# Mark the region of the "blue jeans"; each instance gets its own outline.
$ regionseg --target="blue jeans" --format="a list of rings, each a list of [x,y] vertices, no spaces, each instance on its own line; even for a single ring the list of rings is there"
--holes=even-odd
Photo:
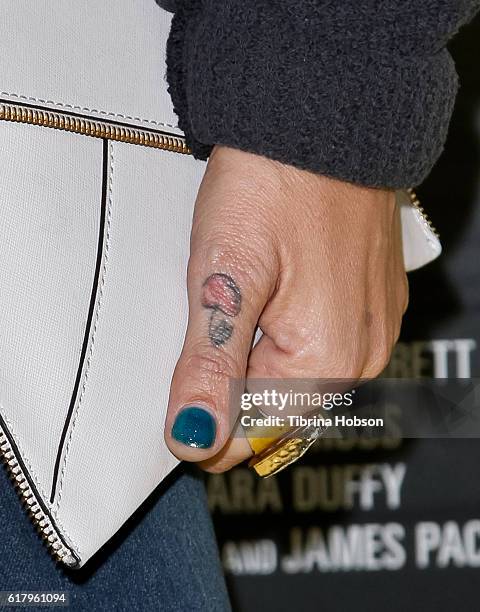
[[[117,535],[81,570],[66,571],[54,564],[30,523],[4,471],[0,467],[0,591],[14,590],[27,591],[68,591],[70,598],[70,609],[96,611],[189,611],[227,612],[230,607],[202,482],[193,473],[186,473],[184,467],[180,467],[162,484],[141,509]]]

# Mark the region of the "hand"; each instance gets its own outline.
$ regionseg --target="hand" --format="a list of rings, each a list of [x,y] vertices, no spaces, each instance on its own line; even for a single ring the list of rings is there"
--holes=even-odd
[[[188,268],[189,320],[184,346],[173,377],[165,433],[166,443],[178,458],[199,463],[207,470],[220,473],[252,455],[247,440],[240,435],[231,436],[234,424],[229,403],[229,380],[245,378],[372,378],[385,368],[398,335],[408,300],[408,287],[403,263],[400,222],[393,191],[366,188],[320,176],[252,154],[218,146],[211,155],[196,203],[191,240],[191,255]],[[251,350],[254,331],[258,324],[264,334],[258,344]]]

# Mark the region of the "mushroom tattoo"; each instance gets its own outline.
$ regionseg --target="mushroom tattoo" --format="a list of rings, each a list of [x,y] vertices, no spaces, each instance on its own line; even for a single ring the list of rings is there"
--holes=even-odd
[[[214,273],[207,278],[203,284],[201,302],[203,307],[211,310],[209,325],[209,337],[211,342],[215,347],[219,347],[225,344],[231,337],[233,333],[234,327],[229,318],[235,317],[240,313],[242,300],[241,293],[237,285],[230,275],[220,273]]]

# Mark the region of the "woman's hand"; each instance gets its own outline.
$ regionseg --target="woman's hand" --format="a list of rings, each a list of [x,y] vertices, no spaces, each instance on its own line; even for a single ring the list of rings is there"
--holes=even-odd
[[[377,376],[386,365],[398,335],[408,299],[408,287],[403,263],[400,224],[393,191],[366,188],[317,175],[252,154],[218,146],[212,152],[196,203],[191,240],[191,255],[188,270],[189,322],[184,346],[172,382],[165,437],[170,450],[180,459],[199,462],[208,471],[224,471],[252,455],[246,438],[232,435],[233,422],[230,401],[230,379],[253,378],[369,378]],[[252,340],[257,324],[265,334],[252,350]]]

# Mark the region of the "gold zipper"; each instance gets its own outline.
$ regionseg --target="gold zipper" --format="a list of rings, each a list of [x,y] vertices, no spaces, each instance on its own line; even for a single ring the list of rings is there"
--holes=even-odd
[[[424,209],[421,205],[416,193],[412,187],[406,190],[409,196],[411,203],[417,210],[428,227],[438,239],[440,237],[439,233],[432,223],[432,222],[428,215]]]
[[[78,565],[79,560],[74,551],[70,549],[59,533],[48,511],[32,483],[23,466],[18,460],[13,440],[2,428],[2,423],[0,423],[0,459],[5,465],[7,472],[22,503],[26,510],[29,517],[54,559],[61,562],[72,569]]]
[[[66,131],[93,137],[131,144],[140,145],[182,154],[192,154],[183,137],[154,130],[149,130],[91,118],[24,105],[0,102],[0,120],[34,125]],[[78,566],[79,560],[76,554],[65,541],[56,527],[54,520],[32,481],[14,441],[6,426],[0,418],[0,459],[4,464],[16,491],[30,518],[53,558],[72,568]]]
[[[129,126],[125,126],[110,122],[54,111],[14,104],[2,103],[0,105],[0,120],[29,124],[67,131],[98,138],[103,138],[115,141],[146,146],[189,155],[191,152],[183,137],[166,133]]]
[[[183,137],[154,130],[149,130],[91,118],[24,105],[0,102],[0,120],[34,125],[66,131],[93,137],[131,144],[140,145],[182,154],[192,154]],[[0,459],[5,465],[16,491],[30,518],[54,559],[72,568],[79,564],[79,559],[62,537],[55,524],[54,520],[32,481],[27,469],[23,464],[20,454],[6,425],[3,426],[0,418]]]
[[[191,151],[183,137],[130,126],[125,126],[106,121],[99,120],[86,117],[79,117],[72,114],[48,110],[27,106],[2,102],[0,106],[0,120],[30,124],[67,131],[98,138],[104,138],[115,141],[156,148],[183,154],[191,154]],[[421,205],[414,190],[410,187],[407,191],[412,204],[420,214],[424,221],[435,235],[439,237],[438,233],[424,209]]]

